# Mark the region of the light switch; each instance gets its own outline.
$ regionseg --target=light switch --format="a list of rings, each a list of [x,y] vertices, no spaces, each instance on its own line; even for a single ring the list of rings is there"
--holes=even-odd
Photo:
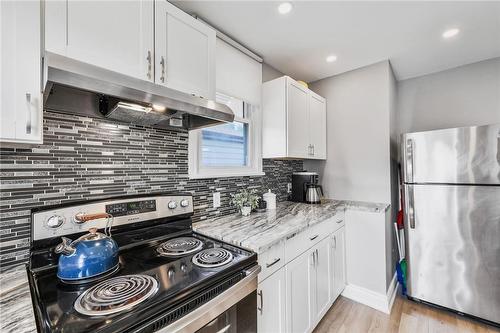
[[[217,208],[221,206],[220,192],[214,192],[213,195],[213,208]]]

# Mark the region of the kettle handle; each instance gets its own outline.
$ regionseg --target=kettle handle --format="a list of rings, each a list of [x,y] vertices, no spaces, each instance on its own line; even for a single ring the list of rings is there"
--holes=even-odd
[[[324,194],[323,189],[321,185],[317,185],[321,191],[321,196],[324,197]]]

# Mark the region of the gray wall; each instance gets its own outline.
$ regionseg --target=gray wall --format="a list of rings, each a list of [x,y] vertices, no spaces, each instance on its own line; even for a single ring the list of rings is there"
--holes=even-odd
[[[390,101],[389,97],[391,69],[388,60],[379,63],[311,83],[310,88],[327,99],[327,161],[304,161],[305,169],[318,171],[327,197],[341,199],[385,203],[391,203],[390,170]]]
[[[276,69],[265,63],[262,63],[262,82],[266,82],[285,75],[285,74],[281,72]]]
[[[500,57],[436,73],[398,82],[398,96],[399,132],[401,133],[464,126],[477,125],[500,122]]]

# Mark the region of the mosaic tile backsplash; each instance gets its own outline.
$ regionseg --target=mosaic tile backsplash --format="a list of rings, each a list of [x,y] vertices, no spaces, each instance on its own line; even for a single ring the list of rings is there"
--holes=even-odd
[[[29,254],[30,230],[30,208],[86,199],[116,196],[130,194],[169,191],[185,191],[193,193],[195,206],[194,221],[236,212],[235,208],[229,205],[230,194],[241,188],[255,189],[261,193],[271,189],[280,201],[287,199],[287,183],[291,181],[291,172],[303,170],[303,161],[263,160],[264,177],[236,177],[194,180],[188,180],[188,132],[184,130],[165,130],[117,123],[103,120],[44,111],[44,145],[28,148],[11,148],[4,145],[0,148],[0,270],[25,263]],[[212,192],[221,192],[221,208],[212,208]]]

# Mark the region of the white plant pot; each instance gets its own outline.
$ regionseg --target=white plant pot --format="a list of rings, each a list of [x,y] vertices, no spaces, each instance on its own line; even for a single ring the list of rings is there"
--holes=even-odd
[[[243,216],[247,216],[250,215],[251,211],[251,207],[249,206],[243,206],[245,207],[241,207],[241,213]]]

